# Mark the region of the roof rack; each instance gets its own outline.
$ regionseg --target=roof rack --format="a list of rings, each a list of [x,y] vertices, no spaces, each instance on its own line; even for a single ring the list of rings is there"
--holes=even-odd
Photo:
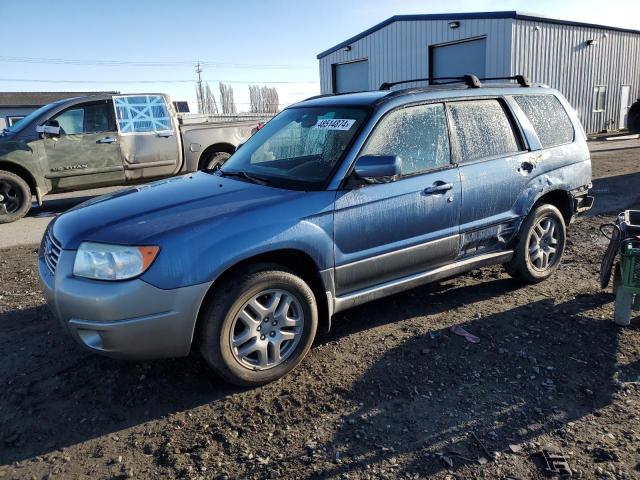
[[[478,88],[482,87],[481,81],[502,80],[515,80],[521,87],[529,87],[532,85],[525,76],[520,75],[505,77],[488,77],[480,79],[471,73],[466,75],[457,77],[433,77],[407,80],[392,82],[385,82],[380,85],[379,90],[390,90],[391,87],[396,85],[406,83],[427,81],[431,85],[433,81],[438,81],[437,85],[443,85],[457,83],[464,83],[471,88]]]

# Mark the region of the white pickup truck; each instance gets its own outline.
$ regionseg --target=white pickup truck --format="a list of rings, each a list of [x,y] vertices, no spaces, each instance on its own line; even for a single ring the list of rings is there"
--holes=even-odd
[[[119,95],[104,94],[62,100],[43,106],[0,134],[0,224],[15,221],[27,213],[34,197],[40,205],[45,194],[138,182],[214,167],[223,163],[261,125],[258,117],[250,120],[217,121],[205,116],[192,116],[177,113],[169,97],[164,94],[139,94]]]

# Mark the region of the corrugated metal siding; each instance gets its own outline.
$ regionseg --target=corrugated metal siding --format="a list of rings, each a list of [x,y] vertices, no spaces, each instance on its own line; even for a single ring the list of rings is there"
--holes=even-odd
[[[508,75],[511,67],[510,56],[511,31],[512,19],[472,19],[460,21],[460,28],[450,29],[447,20],[419,21],[403,21],[395,22],[353,43],[349,52],[341,49],[324,57],[319,60],[321,93],[332,93],[332,64],[341,63],[362,59],[369,59],[369,89],[376,89],[384,82],[427,77],[429,73],[429,46],[474,37],[487,36],[486,75],[491,76]]]
[[[533,81],[544,83],[562,92],[577,111],[586,131],[591,133],[607,129],[612,122],[613,129],[617,129],[621,107],[620,100],[622,85],[631,85],[631,95],[633,102],[640,97],[640,35],[632,33],[593,28],[520,20],[514,20],[512,35],[513,52],[511,69],[513,73],[522,73]],[[597,85],[607,85],[607,103],[605,112],[593,112],[593,87]],[[586,41],[593,38],[598,41],[597,45],[587,46]]]
[[[319,59],[321,93],[332,93],[332,64],[362,59],[369,59],[369,89],[377,89],[382,82],[429,76],[429,45],[482,36],[487,38],[487,76],[500,76],[523,74],[536,82],[544,83],[561,91],[576,109],[587,132],[595,132],[610,128],[617,129],[619,120],[621,85],[631,85],[632,102],[640,97],[640,34],[600,28],[517,19],[471,19],[460,21],[460,28],[450,29],[447,20],[422,20],[396,21],[352,43],[350,51],[339,50]],[[608,85],[606,112],[593,112],[593,89],[594,85]],[[588,39],[596,39],[598,44],[590,47],[585,44]]]

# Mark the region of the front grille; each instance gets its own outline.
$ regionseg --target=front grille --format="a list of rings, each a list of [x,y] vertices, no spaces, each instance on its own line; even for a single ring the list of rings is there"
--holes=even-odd
[[[62,250],[61,246],[54,237],[50,228],[46,234],[43,243],[43,257],[46,264],[51,273],[55,274],[60,255]]]

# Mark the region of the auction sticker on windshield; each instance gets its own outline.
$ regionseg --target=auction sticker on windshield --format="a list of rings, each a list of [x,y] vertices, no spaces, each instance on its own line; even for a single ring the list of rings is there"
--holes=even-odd
[[[356,120],[354,119],[323,119],[318,121],[314,127],[315,128],[329,130],[340,130],[344,131],[348,130],[352,127]]]

